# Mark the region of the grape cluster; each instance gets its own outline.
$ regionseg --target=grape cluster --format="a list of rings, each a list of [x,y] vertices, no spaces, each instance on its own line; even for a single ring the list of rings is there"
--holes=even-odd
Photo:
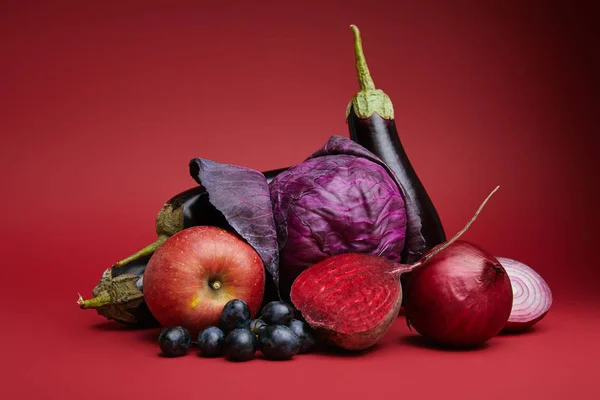
[[[266,360],[288,360],[297,354],[307,353],[315,346],[316,341],[312,331],[308,325],[302,321],[294,318],[294,309],[289,305],[280,301],[274,301],[265,305],[258,319],[251,319],[251,314],[248,306],[243,300],[235,299],[230,301],[225,305],[221,314],[219,326],[209,326],[198,334],[197,343],[202,357],[216,357],[223,356],[230,361],[247,361],[253,359],[256,352],[260,351]],[[180,327],[164,328],[159,337],[160,348],[165,356],[177,357],[187,353],[191,345],[190,333],[184,328]]]

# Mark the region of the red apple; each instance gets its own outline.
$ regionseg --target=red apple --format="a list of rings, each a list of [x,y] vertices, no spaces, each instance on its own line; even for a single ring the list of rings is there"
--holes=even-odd
[[[194,335],[210,325],[218,325],[224,305],[232,299],[242,299],[248,304],[252,317],[257,314],[263,299],[265,284],[265,274],[262,260],[254,249],[240,238],[220,228],[209,226],[198,226],[185,229],[172,236],[156,250],[146,267],[143,284],[145,301],[152,314],[164,326],[184,326]]]

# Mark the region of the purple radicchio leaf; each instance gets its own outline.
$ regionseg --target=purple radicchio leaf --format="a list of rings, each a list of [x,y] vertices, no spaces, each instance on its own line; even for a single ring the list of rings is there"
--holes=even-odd
[[[402,262],[407,263],[414,263],[426,252],[426,243],[422,233],[422,222],[414,204],[397,178],[394,172],[377,156],[362,146],[348,138],[334,135],[330,137],[326,144],[320,149],[311,155],[308,159],[329,155],[340,154],[353,155],[365,158],[380,165],[387,170],[396,183],[404,200],[407,223],[405,243],[402,253]]]
[[[279,259],[277,238],[267,180],[261,172],[245,167],[221,163],[200,158],[195,158],[190,161],[190,173],[197,183],[203,187],[208,195],[208,200],[218,211],[222,213],[227,222],[259,255],[277,287],[279,283]]]

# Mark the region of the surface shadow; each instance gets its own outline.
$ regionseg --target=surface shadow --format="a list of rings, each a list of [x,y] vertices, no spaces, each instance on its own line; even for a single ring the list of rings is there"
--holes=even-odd
[[[158,345],[158,340],[160,333],[160,328],[156,328],[152,329],[146,329],[142,331],[139,332],[138,338],[141,340],[148,342],[155,343]]]
[[[526,329],[527,330],[517,331],[511,331],[505,332],[503,331],[498,334],[498,336],[508,337],[519,336],[527,335],[538,334],[544,331],[544,328],[541,328],[537,326],[533,326]]]
[[[332,345],[321,345],[316,348],[310,352],[312,354],[325,355],[329,357],[352,358],[361,357],[378,351],[380,347],[379,343],[371,347],[364,350],[349,350],[345,349]]]
[[[100,331],[137,331],[141,330],[141,328],[130,326],[120,323],[116,321],[105,321],[92,325],[92,329]]]
[[[472,352],[484,350],[489,347],[489,343],[484,343],[480,345],[472,347],[459,347],[443,346],[435,343],[419,335],[402,336],[399,341],[403,344],[407,344],[411,346],[421,348],[449,352]]]
[[[104,321],[106,322],[97,323],[91,326],[91,328],[97,331],[106,332],[130,332],[131,334],[135,334],[136,338],[143,341],[155,343],[158,343],[158,337],[160,333],[161,328],[155,328],[141,327],[125,325],[115,321]]]

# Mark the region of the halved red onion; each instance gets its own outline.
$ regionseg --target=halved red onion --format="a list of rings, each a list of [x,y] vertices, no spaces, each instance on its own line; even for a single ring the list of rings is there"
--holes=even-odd
[[[548,285],[545,281],[537,272],[527,265],[523,263],[509,258],[501,257],[496,257],[506,271],[510,279],[513,292],[513,301],[511,313],[507,323],[502,331],[505,332],[520,332],[529,328],[542,319],[549,310],[552,304],[552,294]]]

